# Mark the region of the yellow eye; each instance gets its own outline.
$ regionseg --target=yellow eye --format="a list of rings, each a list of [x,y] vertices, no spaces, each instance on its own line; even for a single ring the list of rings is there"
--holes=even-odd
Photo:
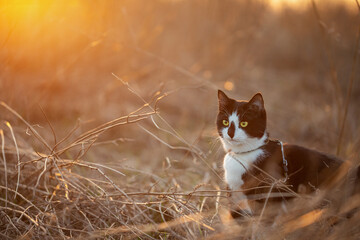
[[[222,122],[224,126],[228,126],[229,124],[230,123],[226,120],[222,120],[224,121]]]
[[[248,124],[248,122],[244,121],[242,122],[240,122],[241,127],[245,128]]]

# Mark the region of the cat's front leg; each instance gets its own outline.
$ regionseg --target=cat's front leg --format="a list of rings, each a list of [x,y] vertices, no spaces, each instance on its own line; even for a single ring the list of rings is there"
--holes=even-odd
[[[240,191],[243,189],[239,188],[233,191],[229,186],[228,188],[230,190],[232,190],[228,196],[228,197],[230,204],[230,212],[232,217],[235,218],[239,218],[247,216],[252,216],[252,211],[248,203],[248,200],[246,196],[243,192]]]
[[[232,191],[229,197],[231,212],[232,217],[237,218],[245,216],[251,216],[252,212],[250,207],[248,203],[248,200],[246,196],[242,191],[241,186],[243,185],[242,174],[245,172],[243,167],[237,161],[227,154],[224,160],[225,180],[227,184],[228,189]]]

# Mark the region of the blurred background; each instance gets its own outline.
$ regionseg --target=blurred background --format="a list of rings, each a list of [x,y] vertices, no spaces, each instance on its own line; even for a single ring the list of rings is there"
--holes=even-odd
[[[263,94],[268,117],[268,129],[271,137],[334,154],[354,162],[359,162],[360,136],[360,101],[359,60],[355,61],[359,53],[358,38],[360,21],[357,0],[317,0],[313,1],[281,0],[160,0],[144,1],[136,0],[102,1],[0,0],[0,99],[15,110],[27,121],[54,147],[54,135],[49,126],[51,122],[57,139],[65,138],[79,119],[80,127],[74,132],[75,136],[101,124],[132,112],[148,101],[166,93],[157,103],[159,114],[135,124],[128,124],[114,128],[99,136],[98,142],[82,157],[87,161],[121,167],[127,174],[125,189],[149,189],[152,185],[157,191],[172,188],[191,189],[200,183],[223,187],[221,167],[223,152],[217,137],[215,122],[217,111],[217,89],[222,89],[231,97],[238,99],[250,99],[257,91]],[[26,133],[27,127],[3,107],[0,114],[1,121],[9,121],[16,131],[23,136],[23,144],[40,152],[47,150]],[[202,158],[186,150],[184,147],[193,146]],[[73,159],[77,155],[69,150],[61,156]],[[346,110],[347,114],[343,132],[341,128]],[[142,111],[151,110],[146,106]],[[1,128],[6,129],[3,122]]]

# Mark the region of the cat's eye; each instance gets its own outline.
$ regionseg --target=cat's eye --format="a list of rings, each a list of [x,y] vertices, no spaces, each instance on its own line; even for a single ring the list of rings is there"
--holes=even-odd
[[[240,126],[244,128],[248,125],[248,122],[244,121],[242,121],[241,123],[240,121]]]
[[[229,121],[225,120],[222,121],[222,122],[224,126],[228,126],[229,125]]]

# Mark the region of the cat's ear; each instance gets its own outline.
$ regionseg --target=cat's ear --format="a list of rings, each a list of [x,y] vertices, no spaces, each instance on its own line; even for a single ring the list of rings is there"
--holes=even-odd
[[[228,103],[230,99],[229,98],[223,91],[219,90],[218,91],[218,96],[219,106],[224,105]]]
[[[262,96],[261,93],[258,93],[254,95],[251,99],[248,104],[251,106],[252,106],[260,110],[264,109],[264,101]]]

